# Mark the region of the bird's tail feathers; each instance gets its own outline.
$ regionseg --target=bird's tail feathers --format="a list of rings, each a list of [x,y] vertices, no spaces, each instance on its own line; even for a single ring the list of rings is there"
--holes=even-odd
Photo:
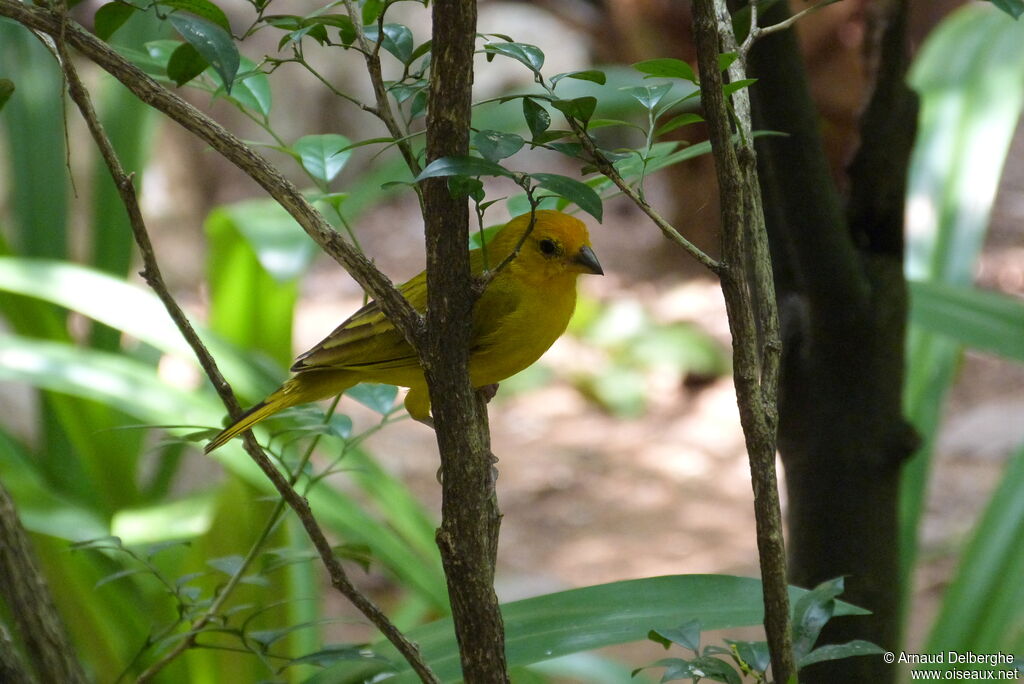
[[[218,448],[239,434],[251,428],[268,417],[293,406],[318,400],[344,392],[355,383],[354,379],[335,373],[321,372],[314,374],[303,374],[301,381],[298,376],[290,379],[262,401],[251,408],[234,422],[219,433],[205,446],[204,452],[209,453]]]

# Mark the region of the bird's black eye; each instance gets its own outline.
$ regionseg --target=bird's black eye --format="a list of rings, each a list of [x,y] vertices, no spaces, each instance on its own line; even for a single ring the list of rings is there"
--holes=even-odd
[[[554,255],[557,251],[557,245],[553,240],[549,239],[542,239],[539,243],[539,247],[542,253],[546,255]]]

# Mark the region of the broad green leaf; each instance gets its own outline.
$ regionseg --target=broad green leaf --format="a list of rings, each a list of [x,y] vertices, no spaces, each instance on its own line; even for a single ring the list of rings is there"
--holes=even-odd
[[[1015,20],[1019,19],[1024,12],[1024,0],[988,0],[995,6],[1012,17]]]
[[[262,352],[286,368],[293,356],[291,333],[294,306],[298,295],[298,278],[316,253],[316,247],[283,208],[268,198],[237,203],[211,211],[204,225],[208,238],[209,324],[213,330],[243,349]]]
[[[37,465],[32,463],[32,458],[20,444],[0,429],[0,479],[17,505],[19,519],[27,530],[60,539],[79,541],[108,535],[110,531],[105,520],[96,512],[74,501],[42,476]]]
[[[639,86],[623,88],[623,90],[629,94],[648,110],[654,110],[664,97],[672,88],[672,84],[662,84],[653,86]]]
[[[877,655],[884,653],[884,650],[875,644],[864,640],[852,640],[852,641],[840,644],[830,644],[822,646],[813,650],[799,659],[798,667],[803,668],[816,663],[847,658],[856,656]]]
[[[167,63],[167,76],[179,87],[190,81],[204,71],[209,65],[208,61],[202,56],[191,43],[184,42],[180,44],[171,55]]]
[[[1024,302],[1014,297],[962,286],[926,281],[908,283],[911,296],[910,321],[928,332],[944,335],[963,345],[998,354],[1024,363]]]
[[[600,85],[604,85],[607,80],[607,76],[603,71],[597,70],[583,70],[557,74],[549,80],[554,87],[558,82],[564,78],[594,82]]]
[[[97,36],[102,40],[107,41],[132,15],[137,9],[134,5],[124,2],[115,1],[105,4],[97,10],[94,19],[94,29]]]
[[[691,66],[686,62],[682,60],[673,58],[659,58],[639,62],[632,65],[636,70],[648,75],[646,77],[657,77],[680,78],[695,83],[697,82],[696,74]]]
[[[208,0],[158,0],[158,4],[163,7],[168,7],[190,13],[218,26],[230,35],[231,27],[226,14],[216,5]]]
[[[141,287],[85,267],[62,261],[0,257],[0,290],[40,299],[74,311],[148,344],[161,351],[187,359],[193,359],[193,353],[155,294]],[[249,363],[245,357],[201,326],[194,326],[229,378],[250,393],[258,393],[268,389],[267,382],[251,371]]]
[[[397,386],[373,383],[361,383],[346,391],[346,395],[380,414],[389,414],[394,408],[394,404],[397,394]]]
[[[242,75],[237,76],[228,98],[248,109],[268,117],[271,111],[272,103],[272,97],[269,79],[266,74],[256,69],[256,64],[243,56],[240,61],[240,67],[243,71]],[[219,81],[219,75],[214,72],[217,80]],[[223,83],[219,82],[220,88],[224,88]]]
[[[544,53],[536,46],[528,44],[515,42],[486,43],[484,49],[490,59],[495,54],[504,55],[520,62],[538,75],[544,63]]]
[[[590,119],[596,109],[597,101],[595,97],[587,96],[566,100],[555,100],[551,102],[552,106],[562,112],[567,116],[578,120],[586,124]]]
[[[123,509],[116,512],[111,521],[111,534],[120,537],[124,544],[129,546],[195,538],[206,533],[213,521],[216,499],[209,493],[199,493],[181,499],[166,501],[143,507]]]
[[[168,19],[182,37],[195,48],[220,75],[227,91],[229,93],[240,64],[240,56],[230,34],[219,25],[201,18],[175,12]]]
[[[718,56],[718,67],[720,71],[726,71],[738,57],[737,53],[731,52],[723,53]]]
[[[431,178],[456,175],[477,176],[502,176],[512,178],[514,174],[497,163],[476,157],[463,156],[461,157],[443,157],[432,162],[415,178],[416,182]]]
[[[1024,26],[989,5],[972,4],[955,11],[930,34],[910,69],[909,82],[921,97],[917,142],[911,160],[907,191],[910,213],[905,266],[908,279],[963,286],[971,285],[1006,156],[1024,104]],[[908,367],[904,393],[904,409],[926,443],[904,468],[901,496],[901,572],[908,587],[918,548],[918,531],[928,488],[931,452],[945,397],[959,365],[961,346],[949,338],[928,334],[914,326],[908,337]]]
[[[350,139],[338,134],[320,134],[303,136],[292,145],[292,150],[298,155],[303,166],[310,175],[317,181],[325,185],[332,181],[344,167],[351,155],[351,150],[347,149],[351,143]]]
[[[723,93],[728,96],[755,83],[758,79],[749,78],[751,79],[743,79],[723,85]]]
[[[409,64],[412,60],[414,45],[414,38],[410,29],[402,24],[390,23],[383,26],[384,37],[381,41],[381,46],[404,64]],[[377,25],[365,27],[366,39],[375,44],[378,40],[378,32]]]
[[[481,202],[485,197],[485,192],[483,184],[478,178],[458,175],[448,177],[448,185],[449,191],[454,198],[471,198],[476,202]]]
[[[529,176],[536,181],[540,187],[568,200],[574,203],[582,209],[590,214],[600,222],[603,217],[603,207],[601,198],[591,187],[579,181],[562,175],[546,173],[536,173]]]
[[[535,138],[546,131],[550,126],[551,120],[550,115],[544,107],[533,99],[525,96],[522,103],[523,112],[525,120],[533,138]]]
[[[684,113],[670,119],[671,120],[657,128],[654,133],[655,137],[659,137],[671,131],[690,124],[699,123],[704,121],[703,117],[694,113]]]
[[[1021,643],[1020,626],[1024,620],[1024,583],[1016,581],[1024,572],[1024,495],[1024,447],[1007,463],[999,483],[971,535],[927,640],[926,652],[941,653],[950,650],[978,653],[1013,652],[1020,653]]]
[[[486,159],[495,163],[502,159],[512,156],[522,148],[525,142],[523,138],[516,134],[490,130],[483,130],[472,133],[472,141],[478,152]]]
[[[665,629],[653,630],[649,637],[667,648],[674,643],[696,652],[700,651],[702,625],[699,620],[691,620],[679,626]]]
[[[13,94],[15,90],[15,85],[10,79],[0,78],[0,111],[2,111],[7,102]]]
[[[611,645],[643,640],[651,629],[668,629],[686,618],[697,619],[708,630],[760,624],[763,618],[763,602],[760,582],[754,579],[721,575],[679,575],[630,580],[554,593],[502,605],[506,634],[506,652],[509,666],[522,666],[556,657]],[[459,675],[459,659],[450,618],[408,630],[408,637],[419,645],[422,653],[442,681],[455,681]],[[324,671],[308,680],[309,684],[349,681],[340,677],[344,664]],[[406,665],[402,664],[399,676],[387,681],[399,684],[417,681]],[[373,651],[398,663],[398,656],[389,645],[378,644]],[[864,614],[863,610],[837,602],[837,615]],[[804,594],[804,589],[790,588],[791,602]]]
[[[377,23],[378,18],[387,5],[386,0],[365,0],[362,3],[362,21],[364,25],[373,25]]]
[[[842,593],[845,581],[840,577],[820,584],[812,590],[803,595],[793,608],[793,652],[798,661],[811,651],[823,627],[833,616],[836,605],[836,597]]]
[[[67,344],[0,334],[0,379],[25,382],[40,388],[89,399],[108,405],[149,424],[177,424],[208,425],[216,423],[223,410],[211,395],[171,387],[160,380],[154,368],[125,356],[95,351]]]

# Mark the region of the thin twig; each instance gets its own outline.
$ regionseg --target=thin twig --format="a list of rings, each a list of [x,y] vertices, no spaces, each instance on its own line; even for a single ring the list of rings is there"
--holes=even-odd
[[[583,127],[573,117],[567,117],[570,127],[598,170],[615,184],[623,194],[627,197],[650,218],[666,238],[683,248],[700,263],[715,274],[720,274],[722,265],[684,237],[632,187],[628,184],[611,162],[597,147],[593,140]]]
[[[758,27],[757,22],[757,1],[755,0],[750,3],[751,18],[749,31],[742,44],[738,47],[737,52],[744,61],[754,43],[761,37],[789,29],[798,21],[809,14],[842,0],[823,0],[794,14],[787,19],[766,27]]]
[[[364,58],[375,96],[376,108],[369,108],[383,123],[395,141],[410,171],[415,178],[422,169],[411,146],[407,143],[408,132],[403,130],[395,117],[391,107],[383,77],[379,52],[384,38],[382,23],[383,11],[378,18],[378,40],[372,48],[367,40],[358,8],[352,0],[343,0],[356,32],[356,39]],[[422,205],[422,190],[419,185],[414,185],[415,189]]]
[[[721,196],[722,261],[727,265],[720,276],[733,338],[734,382],[750,467],[759,559],[762,577],[766,635],[771,656],[773,679],[786,683],[795,672],[790,631],[785,549],[775,466],[777,422],[777,379],[781,347],[774,290],[755,156],[752,144],[749,98],[744,91],[737,93],[731,108],[726,99],[718,59],[721,52],[737,52],[731,19],[724,0],[695,0],[694,5],[694,26],[702,93]],[[735,60],[728,73],[732,83],[745,77],[744,60]],[[734,141],[734,126],[739,127],[738,141]]]
[[[106,163],[128,213],[133,232],[144,261],[143,277],[158,295],[196,355],[232,417],[239,417],[242,411],[229,385],[217,367],[215,362],[164,283],[137,200],[131,177],[125,172],[115,151],[98,120],[89,95],[81,81],[66,49],[63,31],[58,31],[55,39],[71,97],[79,108]],[[295,512],[328,570],[332,585],[351,602],[375,625],[406,659],[425,683],[439,681],[419,654],[417,646],[406,639],[381,610],[352,584],[312,513],[307,500],[300,495],[268,458],[250,431],[244,434],[244,448],[270,480],[281,496]],[[146,681],[156,673],[156,664],[140,676],[139,681]],[[61,15],[61,22],[66,21],[66,15]]]

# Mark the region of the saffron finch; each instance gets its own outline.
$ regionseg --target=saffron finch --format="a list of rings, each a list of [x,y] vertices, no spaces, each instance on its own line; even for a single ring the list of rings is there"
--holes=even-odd
[[[586,226],[576,218],[554,210],[536,210],[534,226],[516,256],[489,281],[474,306],[470,347],[469,370],[472,385],[477,389],[500,382],[533,364],[565,330],[575,307],[577,275],[584,273],[604,274],[591,248]],[[364,381],[409,387],[404,406],[414,419],[429,423],[430,401],[426,382],[415,352],[374,301],[352,315],[320,343],[298,357],[291,369],[295,375],[208,443],[207,454],[269,416],[293,406],[335,396]],[[486,266],[493,270],[517,249],[530,224],[530,214],[523,214],[502,227],[486,245]],[[426,274],[422,272],[398,288],[417,312],[424,313],[427,302]],[[470,264],[473,275],[482,275],[486,267],[482,248],[470,252]]]

